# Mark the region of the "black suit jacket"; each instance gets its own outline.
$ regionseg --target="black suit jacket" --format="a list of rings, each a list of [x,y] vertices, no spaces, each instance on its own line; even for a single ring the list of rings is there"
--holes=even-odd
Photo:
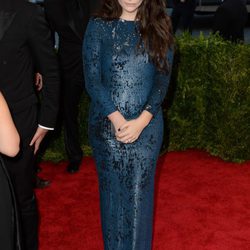
[[[215,14],[214,21],[213,32],[219,32],[220,35],[225,39],[230,40],[234,42],[236,42],[240,40],[244,40],[244,28],[246,24],[248,18],[248,14],[245,1],[241,0],[225,0],[222,5],[218,8]]]
[[[46,21],[42,10],[36,5],[28,3],[24,3],[20,8],[16,9],[9,13],[0,12],[0,27],[3,27],[0,33],[0,89],[5,97],[12,113],[16,125],[21,137],[30,136],[30,131],[34,125],[29,118],[29,116],[35,115],[29,112],[36,110],[38,100],[34,86],[34,67],[36,67],[42,75],[44,84],[42,91],[42,98],[38,120],[35,123],[39,122],[40,125],[53,128],[55,125],[58,108],[59,86],[59,80],[57,60],[54,51],[51,39],[50,31]]]
[[[44,4],[46,16],[50,25],[52,30],[57,32],[59,35],[59,51],[60,62],[63,70],[73,75],[77,75],[82,69],[82,44],[84,35],[91,13],[95,11],[100,5],[100,0],[45,0]]]

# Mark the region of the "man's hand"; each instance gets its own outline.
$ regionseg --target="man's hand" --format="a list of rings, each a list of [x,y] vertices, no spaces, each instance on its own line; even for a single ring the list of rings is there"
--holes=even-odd
[[[38,126],[37,130],[30,143],[30,146],[33,146],[34,144],[34,154],[36,154],[39,148],[40,144],[44,138],[48,131],[49,130],[39,127]]]
[[[40,73],[36,73],[35,76],[35,85],[37,89],[37,91],[40,91],[42,89],[43,85],[43,79],[41,74]]]

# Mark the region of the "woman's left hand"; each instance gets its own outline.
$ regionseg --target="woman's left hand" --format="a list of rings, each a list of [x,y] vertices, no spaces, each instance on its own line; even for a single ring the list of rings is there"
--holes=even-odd
[[[149,123],[152,118],[152,116],[149,112],[145,111],[143,111],[143,113],[136,119],[131,120],[126,122],[121,126],[116,134],[116,136],[117,140],[122,142],[125,143],[132,143],[136,141],[139,137],[143,130]]]

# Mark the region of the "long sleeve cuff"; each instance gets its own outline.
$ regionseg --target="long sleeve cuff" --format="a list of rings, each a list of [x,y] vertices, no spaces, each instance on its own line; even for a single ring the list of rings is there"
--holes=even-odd
[[[48,130],[49,130],[53,131],[54,129],[55,128],[51,128],[43,126],[39,124],[38,126],[41,128]]]

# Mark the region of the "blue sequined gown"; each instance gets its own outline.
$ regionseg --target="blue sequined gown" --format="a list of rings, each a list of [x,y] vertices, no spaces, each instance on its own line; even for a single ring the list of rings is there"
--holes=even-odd
[[[133,21],[118,20],[108,21],[97,18],[90,20],[85,36],[83,48],[84,66],[86,88],[91,98],[91,103],[89,119],[89,137],[97,167],[100,193],[102,226],[105,250],[151,250],[154,195],[154,180],[156,164],[163,137],[163,125],[162,112],[160,106],[165,96],[169,81],[169,75],[159,73],[149,59],[147,54],[138,49],[138,43],[140,38],[137,27],[138,23]],[[113,127],[107,116],[118,109],[127,120],[137,118],[145,108],[155,116],[150,123],[143,131],[138,140],[131,144],[124,144],[116,140]]]

